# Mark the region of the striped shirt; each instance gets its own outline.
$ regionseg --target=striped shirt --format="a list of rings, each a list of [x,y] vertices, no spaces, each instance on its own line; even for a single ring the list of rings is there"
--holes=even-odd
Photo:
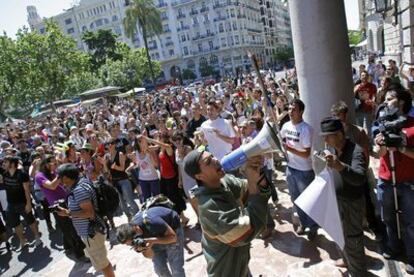
[[[87,201],[92,201],[92,204],[96,203],[96,196],[91,184],[89,180],[85,178],[81,178],[74,186],[71,191],[68,198],[68,207],[71,212],[76,212],[81,210],[80,204]],[[72,217],[72,221],[76,231],[81,238],[88,238],[89,219],[82,218]]]

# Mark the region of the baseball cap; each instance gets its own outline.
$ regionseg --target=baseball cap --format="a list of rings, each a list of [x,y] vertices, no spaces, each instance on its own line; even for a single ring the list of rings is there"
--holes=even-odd
[[[337,133],[339,131],[343,130],[343,126],[341,121],[338,118],[334,117],[326,117],[328,118],[324,118],[321,122],[321,130],[320,135],[323,136],[324,136]]]
[[[194,179],[196,179],[195,176],[201,172],[200,169],[199,162],[204,152],[205,151],[193,150],[184,158],[184,169],[187,174]]]

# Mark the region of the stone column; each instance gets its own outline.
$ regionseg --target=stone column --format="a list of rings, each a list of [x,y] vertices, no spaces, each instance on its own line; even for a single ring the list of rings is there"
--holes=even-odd
[[[342,99],[349,105],[349,115],[352,122],[354,117],[353,87],[350,52],[344,4],[343,0],[290,0],[289,5],[295,58],[299,85],[300,95],[306,106],[304,115],[304,119],[314,128],[314,149],[319,150],[323,145],[322,139],[319,135],[321,119],[330,115],[330,106]]]

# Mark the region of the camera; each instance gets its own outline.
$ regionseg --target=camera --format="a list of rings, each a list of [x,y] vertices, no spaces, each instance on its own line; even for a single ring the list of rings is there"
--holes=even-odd
[[[372,129],[372,133],[374,138],[381,133],[384,137],[384,146],[389,147],[400,147],[404,146],[404,140],[402,130],[408,118],[398,114],[398,108],[389,108],[386,104],[379,107],[377,113],[377,118],[373,125]]]
[[[63,199],[59,199],[61,200],[57,200],[53,205],[49,206],[49,210],[52,212],[58,212],[60,209],[61,208],[67,209],[67,204],[65,200]]]
[[[143,248],[147,246],[147,243],[143,237],[139,235],[138,237],[138,235],[134,237],[132,241],[132,246],[136,247],[140,247]]]

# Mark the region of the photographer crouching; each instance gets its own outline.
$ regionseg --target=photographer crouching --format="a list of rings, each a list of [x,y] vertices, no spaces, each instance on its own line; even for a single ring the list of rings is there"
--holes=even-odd
[[[202,242],[203,252],[207,262],[207,270],[208,276],[231,276],[244,277],[249,275],[248,265],[250,258],[250,242],[263,231],[266,225],[267,205],[271,191],[268,183],[261,173],[261,167],[263,163],[263,157],[259,156],[250,158],[246,164],[244,174],[247,180],[237,178],[224,172],[219,161],[209,152],[193,150],[184,158],[184,168],[187,174],[197,180],[198,188],[193,192],[198,202],[199,218],[203,233]]]
[[[60,181],[70,192],[67,199],[68,203],[68,209],[62,207],[58,207],[57,215],[70,217],[77,233],[85,245],[85,249],[96,271],[102,271],[105,277],[110,277],[115,276],[112,266],[107,256],[107,250],[105,244],[106,235],[105,234],[105,226],[103,220],[96,215],[95,211],[97,208],[97,197],[90,181],[86,178],[81,178],[78,167],[75,164],[67,163],[58,167],[57,174]]]
[[[412,99],[409,93],[404,89],[399,86],[387,92],[384,103],[383,110],[379,112],[379,116],[373,128],[373,133],[375,137],[376,149],[380,158],[380,162],[378,188],[378,197],[381,208],[382,219],[386,226],[387,237],[385,250],[383,256],[387,259],[393,259],[398,257],[402,252],[402,248],[404,243],[407,259],[406,272],[409,274],[414,274],[414,162],[414,118],[407,116],[412,106]]]
[[[159,276],[169,276],[180,277],[185,276],[184,267],[184,235],[183,230],[180,224],[180,218],[177,212],[169,208],[160,206],[155,206],[144,209],[136,214],[129,224],[123,224],[117,228],[117,238],[120,243],[132,246],[137,252],[142,253],[144,257],[152,259],[155,272]]]

